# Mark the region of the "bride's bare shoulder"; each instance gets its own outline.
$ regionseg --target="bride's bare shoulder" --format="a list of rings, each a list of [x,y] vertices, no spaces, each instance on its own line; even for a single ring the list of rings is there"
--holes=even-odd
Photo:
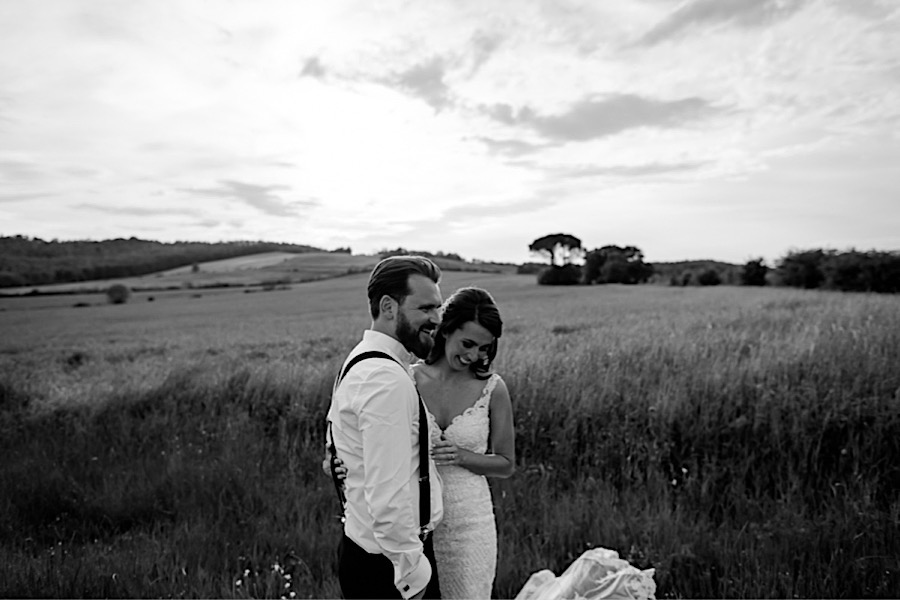
[[[416,382],[420,384],[427,381],[431,381],[434,377],[435,369],[433,365],[429,365],[421,360],[412,365],[412,369]]]

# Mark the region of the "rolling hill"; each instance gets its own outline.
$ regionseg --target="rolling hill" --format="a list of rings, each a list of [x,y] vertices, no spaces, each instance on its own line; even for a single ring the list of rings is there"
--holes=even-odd
[[[337,277],[368,271],[382,258],[378,255],[353,255],[348,253],[319,251],[315,252],[266,252],[190,264],[143,275],[40,285],[10,287],[0,290],[0,295],[16,295],[102,293],[113,284],[122,284],[134,291],[160,291],[164,290],[262,286],[268,288]],[[471,263],[443,257],[432,258],[444,271],[514,272],[516,265],[502,265],[490,263]]]

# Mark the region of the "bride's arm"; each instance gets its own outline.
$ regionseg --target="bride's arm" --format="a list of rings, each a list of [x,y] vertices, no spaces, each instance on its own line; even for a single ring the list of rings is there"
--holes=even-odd
[[[515,469],[515,435],[512,405],[507,387],[501,378],[492,392],[490,407],[490,430],[492,454],[481,454],[458,448],[450,442],[442,441],[434,444],[434,457],[437,464],[455,464],[482,476],[501,478],[506,478],[512,475]]]

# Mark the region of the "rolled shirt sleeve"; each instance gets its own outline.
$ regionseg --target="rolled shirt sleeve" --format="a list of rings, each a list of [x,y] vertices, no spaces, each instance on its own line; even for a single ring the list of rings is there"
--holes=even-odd
[[[417,508],[414,508],[410,485],[419,485],[416,481],[410,481],[410,466],[414,459],[411,441],[413,429],[411,403],[418,409],[418,401],[414,387],[397,386],[397,375],[392,368],[382,368],[373,372],[365,381],[366,394],[358,406],[359,428],[362,440],[365,501],[373,524],[373,534],[377,543],[394,567],[394,583],[403,598],[411,597],[426,587],[432,575],[431,565],[424,555],[422,543],[418,537]]]

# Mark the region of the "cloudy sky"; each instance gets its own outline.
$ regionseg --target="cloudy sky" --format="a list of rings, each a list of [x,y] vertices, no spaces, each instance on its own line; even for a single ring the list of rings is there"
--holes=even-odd
[[[900,250],[900,4],[895,0],[548,0],[308,1],[290,0],[0,0],[0,233],[62,240],[131,237],[169,241],[267,240],[370,252],[386,248],[455,252],[468,259],[526,262],[529,242],[548,233],[573,233],[589,249],[611,244],[639,246],[649,261],[777,259],[792,249],[818,248]]]

